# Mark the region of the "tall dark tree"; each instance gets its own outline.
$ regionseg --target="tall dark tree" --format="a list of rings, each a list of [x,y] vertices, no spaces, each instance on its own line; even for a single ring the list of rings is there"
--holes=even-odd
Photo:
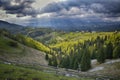
[[[96,55],[97,53],[97,61],[100,63],[104,63],[105,61],[105,51],[103,46],[101,45],[97,51]]]
[[[70,55],[70,59],[69,68],[72,69],[73,69],[74,65],[75,58],[74,55]]]
[[[85,47],[84,52],[82,56],[81,63],[81,69],[82,71],[86,71],[90,69],[91,67],[91,63],[90,54],[87,48],[86,49]]]
[[[52,60],[53,59],[49,58],[48,63],[48,65],[53,66],[52,64]]]
[[[100,63],[104,63],[105,61],[105,54],[104,43],[104,39],[98,36],[96,40],[96,57],[98,62]]]
[[[112,59],[113,57],[113,45],[110,41],[106,46],[105,53],[107,59]]]
[[[48,54],[45,55],[45,56],[46,61],[47,60],[49,59]]]
[[[67,56],[63,58],[61,62],[61,65],[60,66],[65,68],[69,68],[70,62],[69,56]]]
[[[74,68],[75,70],[78,69],[78,59],[75,59],[74,64],[73,70]]]
[[[52,59],[53,63],[52,65],[56,67],[57,67],[58,64],[56,56],[55,56],[52,58],[53,60]]]
[[[91,59],[96,59],[96,50],[94,49],[91,54]]]
[[[118,45],[118,47],[117,45],[113,51],[113,58],[120,58],[120,45]]]

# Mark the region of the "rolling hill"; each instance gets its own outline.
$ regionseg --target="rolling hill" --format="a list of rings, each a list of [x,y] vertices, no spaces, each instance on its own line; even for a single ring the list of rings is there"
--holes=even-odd
[[[43,65],[47,65],[47,61],[45,59],[45,53],[40,51],[39,49],[39,51],[31,47],[27,47],[27,46],[20,43],[19,42],[12,39],[6,36],[2,35],[0,37],[0,60],[5,61],[12,63],[27,64],[36,64]]]

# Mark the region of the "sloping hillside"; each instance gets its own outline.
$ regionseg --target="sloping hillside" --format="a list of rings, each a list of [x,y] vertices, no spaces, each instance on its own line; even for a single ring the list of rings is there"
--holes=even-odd
[[[29,47],[27,47],[13,40],[8,38],[9,37],[1,36],[0,37],[0,60],[6,61],[9,62],[17,63],[22,64],[36,64],[47,65],[47,61],[45,59],[45,53],[42,52]]]

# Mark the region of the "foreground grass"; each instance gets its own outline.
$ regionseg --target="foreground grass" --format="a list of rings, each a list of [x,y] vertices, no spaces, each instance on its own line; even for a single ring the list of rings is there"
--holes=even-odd
[[[82,79],[84,78],[81,79],[70,77],[61,76],[54,74],[47,73],[32,69],[20,67],[18,66],[6,64],[0,63],[0,80],[7,80],[5,79],[10,80],[93,80],[91,79]]]

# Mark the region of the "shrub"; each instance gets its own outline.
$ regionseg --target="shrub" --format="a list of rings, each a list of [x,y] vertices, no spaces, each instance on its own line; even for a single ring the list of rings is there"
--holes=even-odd
[[[8,44],[9,46],[14,47],[18,47],[18,43],[14,41],[9,41]]]

